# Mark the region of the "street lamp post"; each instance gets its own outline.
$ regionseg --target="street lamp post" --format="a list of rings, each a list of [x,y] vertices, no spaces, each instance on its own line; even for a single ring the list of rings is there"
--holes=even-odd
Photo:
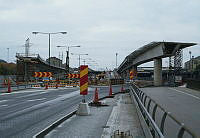
[[[7,61],[9,64],[9,48],[7,48]]]
[[[66,72],[69,73],[69,48],[76,47],[80,47],[80,45],[76,45],[78,46],[56,46],[59,47],[66,47],[67,49],[66,54],[67,52],[66,59]]]
[[[117,67],[117,59],[118,53],[116,53],[116,69]]]
[[[189,66],[189,70],[191,70],[191,51],[189,51],[190,57]]]
[[[194,56],[192,56],[192,71],[194,67],[193,68],[193,64]]]
[[[79,68],[80,66],[81,55],[89,55],[87,54],[78,54],[70,53],[73,55],[78,55],[79,56],[78,61],[79,59]]]
[[[37,34],[47,34],[49,38],[49,66],[51,62],[50,61],[50,46],[51,40],[50,42],[51,36],[51,34],[67,34],[67,32],[54,32],[48,33],[50,32],[46,33],[48,32],[33,32],[31,33],[36,35]]]

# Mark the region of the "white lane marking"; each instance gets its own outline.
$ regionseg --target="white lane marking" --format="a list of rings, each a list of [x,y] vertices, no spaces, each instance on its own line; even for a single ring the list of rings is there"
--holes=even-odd
[[[4,107],[9,105],[0,105],[0,107]]]
[[[15,98],[23,98],[32,96],[37,95],[43,94],[48,92],[38,91],[38,93],[28,94],[30,95],[25,95],[17,97]],[[39,94],[39,92],[40,92],[40,93]]]
[[[8,101],[9,100],[0,100],[0,103]]]
[[[26,100],[29,101],[34,101],[45,100],[47,98],[42,98],[40,99],[36,99]]]
[[[200,97],[195,96],[191,94],[185,92],[172,88],[167,88],[173,90],[174,90],[181,93],[188,95],[194,98],[196,98],[200,100]]]
[[[54,91],[61,89],[63,90],[64,89],[75,89],[73,88],[64,88],[54,89],[56,88],[52,89],[50,89],[44,90],[43,88],[37,89],[31,88],[29,89],[21,90],[9,93],[0,93],[0,95],[8,95],[12,94],[25,93],[38,92],[45,92],[43,93],[47,92]]]

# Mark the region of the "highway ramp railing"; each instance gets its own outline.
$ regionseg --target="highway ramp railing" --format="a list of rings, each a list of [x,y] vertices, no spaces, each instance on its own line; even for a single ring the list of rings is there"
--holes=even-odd
[[[170,133],[165,130],[166,119],[167,117],[169,118],[179,126],[180,128],[177,133],[177,138],[183,138],[186,132],[188,137],[188,135],[192,138],[197,138],[197,137],[193,131],[191,130],[176,118],[169,112],[167,111],[162,107],[155,101],[150,97],[143,92],[134,84],[130,84],[130,94],[133,101],[136,105],[136,107],[138,111],[138,115],[140,119],[144,132],[147,138],[164,138],[165,136],[165,134]],[[159,125],[155,122],[159,119],[157,118],[156,117],[156,112],[159,110],[161,110],[163,114],[161,116],[161,121]],[[150,113],[150,108],[153,104],[152,113]]]

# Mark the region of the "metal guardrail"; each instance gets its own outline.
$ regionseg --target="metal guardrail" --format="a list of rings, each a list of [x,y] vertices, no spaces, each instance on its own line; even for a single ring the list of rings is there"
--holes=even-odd
[[[177,138],[183,138],[185,132],[186,132],[193,138],[197,138],[196,134],[186,126],[177,119],[169,112],[167,111],[162,107],[155,101],[150,97],[140,90],[135,84],[131,84],[131,89],[132,93],[134,96],[138,104],[140,110],[144,118],[146,123],[150,130],[151,134],[153,138],[164,138],[164,134],[168,132],[165,132],[165,122],[167,117],[171,118],[172,120],[180,126],[180,128],[178,132]],[[156,112],[158,109],[159,108],[163,113],[161,120],[160,127],[155,123],[156,119]],[[151,104],[154,104],[152,113],[150,116],[150,110]],[[148,98],[148,103],[147,101]]]

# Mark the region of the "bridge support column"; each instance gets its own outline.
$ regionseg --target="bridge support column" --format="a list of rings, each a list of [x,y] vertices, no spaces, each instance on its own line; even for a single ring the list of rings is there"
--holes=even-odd
[[[162,58],[158,58],[154,59],[154,86],[161,86],[162,84]]]

